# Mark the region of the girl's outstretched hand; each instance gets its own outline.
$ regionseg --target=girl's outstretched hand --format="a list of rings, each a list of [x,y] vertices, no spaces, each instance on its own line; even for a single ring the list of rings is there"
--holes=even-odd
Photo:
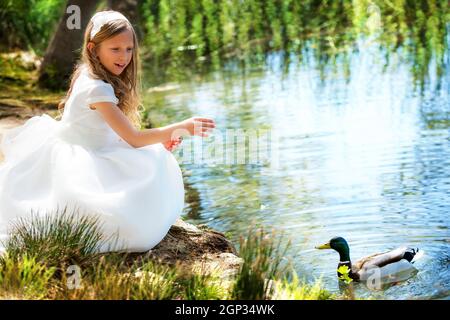
[[[182,131],[181,132],[177,130],[172,135],[172,139],[162,144],[168,151],[172,151],[182,143],[183,135],[194,136],[208,137],[208,133],[212,131],[215,127],[215,123],[212,119],[201,117],[193,117],[178,123],[181,124],[181,128],[178,129]]]
[[[173,140],[170,140],[164,143],[163,142],[163,146],[169,151],[172,151],[182,143],[183,137],[179,137]]]
[[[190,135],[195,136],[208,137],[208,133],[212,131],[215,127],[215,123],[213,119],[202,117],[193,117],[182,121],[183,128],[188,131]]]

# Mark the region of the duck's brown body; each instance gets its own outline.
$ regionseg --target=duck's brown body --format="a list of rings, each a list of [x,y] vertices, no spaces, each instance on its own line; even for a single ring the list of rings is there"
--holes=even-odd
[[[374,268],[382,268],[388,265],[393,265],[401,261],[404,258],[406,262],[410,263],[415,255],[416,254],[416,250],[406,247],[402,247],[383,253],[379,253],[364,257],[353,263],[350,262],[351,266],[351,272],[349,276],[356,281],[365,280],[367,279],[369,273],[373,274]],[[400,263],[397,268],[391,266],[394,270],[401,271],[405,269],[405,263]],[[339,262],[338,268],[342,265],[346,265],[350,267],[348,263],[344,262],[345,263]],[[411,267],[414,268],[412,265],[411,263]],[[398,267],[402,266],[402,268]]]

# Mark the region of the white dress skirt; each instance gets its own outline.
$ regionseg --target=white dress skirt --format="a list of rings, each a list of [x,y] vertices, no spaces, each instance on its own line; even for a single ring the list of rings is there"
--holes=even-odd
[[[89,104],[106,101],[116,103],[118,102],[111,85],[100,80],[91,78],[85,67],[76,81],[71,94],[66,104],[62,119],[58,121],[47,115],[35,116],[22,125],[9,130],[3,135],[0,146],[5,160],[0,166],[0,252],[5,250],[4,246],[12,226],[18,218],[28,218],[32,215],[44,215],[61,213],[62,209],[94,216],[99,220],[105,239],[110,239],[99,248],[99,252],[116,251],[142,252],[150,249],[159,243],[182,212],[184,205],[184,188],[181,170],[174,156],[160,143],[139,148],[134,148],[121,139],[103,119],[97,111],[89,108]]]

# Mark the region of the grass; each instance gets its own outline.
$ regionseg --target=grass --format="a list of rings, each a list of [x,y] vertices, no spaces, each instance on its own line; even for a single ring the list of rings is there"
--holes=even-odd
[[[277,281],[275,284],[273,299],[278,300],[326,300],[336,298],[331,293],[324,289],[321,280],[317,280],[314,284],[308,285],[304,280],[300,280],[297,274],[293,273],[292,280],[288,280],[288,278],[286,278],[281,281]]]
[[[142,264],[135,264],[130,267],[120,261],[113,259],[111,260],[104,256],[95,264],[89,268],[85,269],[78,282],[69,278],[76,278],[77,274],[73,274],[63,279],[62,283],[69,284],[60,288],[54,298],[61,299],[86,299],[115,300],[123,299],[132,300],[139,300],[146,299],[157,300],[172,299],[176,297],[177,289],[174,282],[177,276],[173,269],[150,262]]]
[[[99,249],[109,239],[104,239],[101,230],[101,226],[97,217],[93,216],[83,215],[78,212],[75,214],[69,213],[66,206],[65,208],[53,215],[47,213],[43,215],[33,212],[26,218],[20,218],[12,224],[11,235],[5,244],[5,248],[10,257],[14,259],[22,255],[23,251],[29,253],[39,261],[55,267],[59,267],[67,265],[84,265],[95,257]]]
[[[241,237],[240,244],[240,256],[243,260],[243,263],[238,274],[233,290],[233,298],[238,299],[264,300],[269,299],[273,292],[272,280],[281,278],[286,274],[287,266],[282,266],[283,259],[289,246],[289,243],[282,248],[282,237],[276,242],[272,239],[276,239],[275,234],[270,235],[263,230],[265,229],[255,230],[251,227],[246,238]]]
[[[38,299],[44,298],[48,294],[47,290],[51,287],[50,282],[55,272],[55,268],[40,263],[33,257],[24,252],[21,256],[12,257],[10,256],[3,257],[0,263],[1,272],[0,273],[0,298],[8,298],[13,297],[25,299],[29,298]]]
[[[140,300],[144,299],[157,300],[193,300],[288,299],[334,299],[332,295],[325,290],[319,282],[311,285],[301,281],[289,267],[284,258],[288,245],[284,246],[281,240],[274,241],[275,237],[264,230],[251,228],[246,238],[241,237],[239,255],[244,260],[236,274],[226,279],[221,276],[221,269],[205,273],[201,268],[191,272],[179,264],[171,266],[147,259],[133,259],[130,254],[117,252],[101,254],[96,251],[107,241],[102,234],[98,219],[76,212],[72,214],[65,208],[52,214],[32,215],[27,219],[19,219],[11,230],[11,234],[5,245],[6,252],[0,259],[0,298],[13,299],[61,299]]]

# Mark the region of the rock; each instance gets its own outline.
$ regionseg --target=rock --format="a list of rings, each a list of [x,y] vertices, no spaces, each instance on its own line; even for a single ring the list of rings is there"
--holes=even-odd
[[[175,267],[180,272],[187,274],[192,274],[213,275],[223,286],[231,285],[235,276],[243,262],[243,259],[238,257],[234,245],[221,233],[209,228],[205,225],[197,226],[178,219],[158,245],[146,252],[131,252],[119,253],[122,258],[125,265],[131,266],[136,263],[146,262],[151,261],[157,264]],[[149,272],[139,269],[135,272],[134,276],[139,278]]]
[[[233,244],[220,232],[204,227],[201,229],[180,219],[178,219],[161,242],[148,252],[131,254],[130,257],[134,262],[139,259],[148,260],[152,260],[171,266],[177,265],[183,270],[190,272],[195,272],[205,274],[215,273],[220,275],[221,278],[228,279],[232,277],[238,270],[243,260],[236,255],[236,250]]]

